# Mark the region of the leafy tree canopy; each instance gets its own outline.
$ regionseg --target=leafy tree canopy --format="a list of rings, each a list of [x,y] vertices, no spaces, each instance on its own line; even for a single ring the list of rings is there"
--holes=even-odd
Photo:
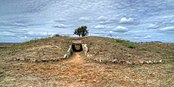
[[[82,26],[80,27],[76,29],[75,28],[74,34],[78,35],[80,38],[80,36],[84,37],[84,36],[88,35],[88,33],[87,26]]]

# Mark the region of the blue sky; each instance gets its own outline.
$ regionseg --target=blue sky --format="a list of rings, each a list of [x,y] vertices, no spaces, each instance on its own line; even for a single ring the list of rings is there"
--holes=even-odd
[[[174,42],[174,0],[0,0],[0,42],[23,42],[29,40],[38,38],[47,37],[57,33],[61,35],[66,35],[73,36],[73,31],[80,26],[83,25],[87,25],[91,36],[101,36],[106,37],[119,38],[137,42],[161,41],[164,42]]]

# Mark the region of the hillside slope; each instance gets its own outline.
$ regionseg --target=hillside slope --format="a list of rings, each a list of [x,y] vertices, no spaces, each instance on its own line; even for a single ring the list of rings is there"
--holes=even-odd
[[[173,59],[174,57],[174,44],[172,43],[165,43],[155,42],[141,43],[137,43],[131,42],[124,40],[107,38],[99,37],[87,37],[84,39],[87,44],[88,44],[89,48],[89,55],[91,58],[92,59],[96,61],[103,62],[108,63],[106,62],[124,63],[135,64],[139,64],[143,62],[144,61],[148,61],[157,63],[163,60],[163,61],[167,61]]]

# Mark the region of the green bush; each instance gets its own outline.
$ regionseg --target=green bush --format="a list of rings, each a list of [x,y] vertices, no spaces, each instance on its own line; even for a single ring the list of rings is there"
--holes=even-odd
[[[127,48],[136,48],[136,46],[132,44],[127,46],[129,47]]]
[[[36,40],[31,40],[23,43],[34,43],[39,41],[39,39],[34,39]]]
[[[56,34],[55,33],[54,37],[60,37],[62,35]]]

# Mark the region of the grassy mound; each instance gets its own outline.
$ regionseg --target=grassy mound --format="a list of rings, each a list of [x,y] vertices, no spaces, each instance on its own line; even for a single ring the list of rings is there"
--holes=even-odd
[[[59,61],[60,62],[46,62],[44,61],[56,60],[60,60],[66,52],[68,48],[71,43],[71,38],[69,37],[56,36],[54,37],[36,40],[32,40],[21,44],[16,44],[11,47],[4,48],[0,48],[0,87],[23,87],[27,86],[28,87],[32,86],[33,87],[37,86],[38,87],[44,86],[53,87],[51,86],[60,87],[64,86],[67,87],[71,86],[80,87],[98,87],[102,86],[107,87],[118,87],[141,87],[145,86],[152,87],[172,87],[174,84],[174,60],[173,62],[174,54],[174,44],[154,42],[148,43],[135,43],[128,41],[124,40],[114,39],[99,37],[87,37],[83,38],[84,42],[88,44],[89,52],[87,57],[81,54],[84,52],[79,53],[75,53],[71,58]],[[140,61],[147,60],[161,60],[159,59],[165,60],[170,62],[155,64],[131,65],[116,64],[112,64],[109,62],[122,63],[130,63],[134,64]],[[108,64],[102,64],[98,62],[103,62]],[[97,61],[96,63],[93,60]],[[36,61],[40,61],[39,63]]]
[[[173,60],[172,58],[174,57],[174,53],[173,48],[174,50],[174,44],[170,43],[151,42],[145,43],[136,43],[125,40],[116,39],[100,37],[86,37],[82,39],[84,40],[83,41],[88,44],[89,49],[88,58],[89,58],[96,61],[101,62],[107,63],[108,62],[120,63],[137,64],[141,63],[145,61],[156,62],[156,63],[161,60],[166,60],[164,61]],[[61,59],[66,52],[68,48],[71,43],[71,38],[69,37],[55,36],[53,37],[35,40],[33,40],[19,44],[15,44],[15,45],[9,48],[1,48],[0,51],[0,56],[3,56],[4,59],[16,60],[35,61],[57,60]]]
[[[4,56],[4,59],[9,60],[18,60],[35,62],[38,61],[57,60],[58,60],[63,57],[66,52],[67,51],[70,40],[70,38],[69,37],[65,37],[59,36],[61,37],[55,37],[45,38],[43,39],[33,40],[19,44],[13,45],[12,47],[8,48],[1,49],[1,56]]]

